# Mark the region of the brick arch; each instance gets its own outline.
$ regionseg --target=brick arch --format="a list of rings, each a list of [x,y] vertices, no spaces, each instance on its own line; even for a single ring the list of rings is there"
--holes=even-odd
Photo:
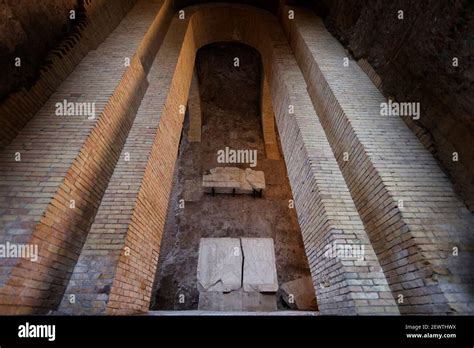
[[[321,313],[369,313],[372,307],[360,300],[366,293],[360,285],[368,279],[377,285],[376,295],[380,300],[376,310],[391,313],[398,313],[398,309],[393,299],[382,271],[355,208],[341,173],[307,93],[303,75],[299,69],[276,18],[268,12],[244,5],[213,5],[185,8],[186,20],[174,18],[168,31],[169,39],[180,45],[176,66],[160,119],[160,123],[148,160],[127,232],[124,236],[124,247],[132,251],[127,255],[121,254],[114,266],[115,271],[110,292],[102,307],[91,312],[98,313],[119,314],[148,311],[153,280],[149,272],[145,275],[142,269],[155,270],[157,265],[156,253],[159,248],[172,182],[172,177],[179,139],[184,115],[176,117],[180,105],[186,105],[192,78],[196,53],[199,48],[211,43],[221,41],[239,41],[257,49],[262,57],[264,71],[272,100],[300,225]],[[365,246],[367,260],[359,265],[324,256],[326,244],[345,238],[356,239]],[[293,106],[294,112],[289,112],[289,105]],[[345,274],[353,278],[349,282]]]
[[[259,104],[262,132],[262,138],[264,142],[265,150],[265,155],[267,159],[279,160],[281,157],[278,145],[278,139],[276,131],[272,102],[267,81],[264,74],[261,54],[253,47],[239,41],[231,40],[232,41],[218,42],[215,43],[228,45],[237,44],[249,50],[252,50],[258,56],[257,61],[261,75],[254,78],[258,79],[260,86],[259,94],[260,106]],[[189,137],[190,141],[200,141],[201,137],[201,127],[204,122],[203,115],[201,111],[201,107],[200,94],[197,79],[197,72],[195,68],[194,74],[189,93],[188,108],[190,122]],[[198,49],[197,56],[200,50],[214,44],[208,44]]]
[[[211,44],[204,46],[197,50],[196,55],[196,61],[195,66],[194,73],[198,78],[198,71],[197,62],[202,51],[209,49],[211,50],[219,48],[220,49],[227,50],[230,52],[235,49],[236,51],[229,55],[228,59],[239,58],[241,66],[247,63],[247,59],[251,59],[250,65],[254,66],[256,71],[254,72],[262,72],[259,74],[252,74],[248,77],[253,81],[258,83],[258,85],[261,85],[263,77],[263,70],[262,59],[259,52],[252,47],[241,42],[234,40],[229,41],[225,41],[215,42]],[[251,56],[247,56],[244,60],[239,54],[240,52],[249,54]],[[229,64],[233,64],[233,59],[231,62],[229,59]],[[260,93],[260,88],[257,87],[256,89]],[[202,71],[200,76],[203,76]]]

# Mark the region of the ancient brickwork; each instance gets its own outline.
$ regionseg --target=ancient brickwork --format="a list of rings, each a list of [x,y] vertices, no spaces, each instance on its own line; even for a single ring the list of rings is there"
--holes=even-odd
[[[0,218],[1,242],[27,243],[39,246],[39,258],[37,262],[25,259],[11,259],[1,264],[1,277],[0,300],[2,311],[16,313],[43,312],[58,305],[110,177],[112,173],[147,84],[144,71],[139,58],[133,56],[162,3],[141,1],[129,13],[113,33],[94,51],[89,53],[57,90],[44,106],[1,154],[1,177],[0,198],[2,213]],[[69,102],[95,102],[95,119],[83,115],[57,116],[55,104],[65,99]],[[130,67],[125,64],[125,57],[130,57]],[[21,157],[21,161],[15,161],[17,152]]]
[[[198,74],[194,73],[189,94],[188,107],[189,116],[190,120],[190,128],[188,134],[188,138],[189,142],[201,142],[202,115],[201,106],[197,75]]]
[[[453,191],[452,186],[433,158],[399,117],[381,115],[381,106],[386,100],[354,61],[350,62],[347,68],[343,64],[346,54],[342,46],[327,32],[320,19],[306,11],[297,11],[294,21],[283,18],[297,60],[304,74],[309,92],[360,215],[395,296],[402,295],[404,300],[399,306],[402,313],[465,313],[474,311],[472,294],[466,289],[472,288],[473,280],[471,269],[474,264],[472,250],[474,218]],[[344,153],[348,154],[348,159],[344,160]]]
[[[280,154],[278,147],[278,141],[276,135],[275,119],[271,97],[268,85],[268,83],[265,79],[262,84],[262,88],[261,103],[262,103],[261,110],[263,136],[265,144],[265,154],[266,158],[271,159],[277,160],[281,159]]]
[[[167,93],[165,103],[156,108],[149,108],[147,113],[154,113],[158,110],[162,110],[158,128],[147,162],[143,177],[137,197],[125,241],[125,249],[130,248],[130,254],[121,254],[117,267],[117,272],[111,292],[107,310],[107,314],[125,314],[134,311],[146,312],[149,308],[152,287],[155,275],[161,238],[164,227],[173,178],[174,170],[184,117],[184,108],[188,100],[188,95],[191,83],[195,57],[193,31],[186,31],[187,21],[175,18],[170,28],[166,39],[170,41],[171,51],[163,50],[162,54],[168,59],[172,59],[177,63],[169,62],[163,72],[169,74],[175,68],[171,83],[164,89]],[[182,43],[181,51],[176,51]],[[160,79],[161,84],[167,80]]]
[[[270,55],[273,59],[266,67],[278,129],[303,237],[320,311],[327,314],[398,313],[394,300],[363,227],[323,130],[309,98],[304,79],[288,46],[283,43],[281,30],[275,24],[268,36],[279,38]],[[331,258],[326,255],[327,246],[334,243],[345,244],[360,244],[365,246],[365,257],[363,261],[346,260],[336,257]],[[290,110],[290,106],[294,106],[294,114]],[[264,23],[268,28],[270,23]]]
[[[309,12],[295,10],[295,19],[289,20],[284,11],[281,25],[271,13],[248,6],[223,4],[202,5],[184,9],[184,19],[174,13],[170,1],[139,0],[117,27],[97,49],[88,53],[58,88],[51,85],[52,96],[0,154],[0,242],[39,244],[39,261],[6,259],[0,264],[0,313],[42,313],[56,309],[65,314],[128,314],[148,311],[172,183],[186,105],[191,103],[197,89],[191,89],[196,51],[207,44],[222,41],[238,41],[258,49],[263,61],[265,83],[262,96],[263,123],[268,156],[277,144],[276,131],[279,135],[320,313],[331,314],[472,313],[472,228],[474,221],[429,153],[398,117],[380,117],[380,105],[385,99],[355,61],[343,66],[346,54],[341,45],[328,33],[319,19]],[[95,102],[96,117],[55,115],[56,103],[65,100],[72,102]],[[362,257],[346,257],[331,253],[335,244],[364,247]]]
[[[435,145],[434,140],[428,130],[419,125],[411,118],[407,117],[403,117],[402,119],[410,129],[418,138],[420,141],[431,154],[435,155],[436,149]],[[373,68],[366,59],[361,59],[357,61],[357,62],[361,68],[367,75],[380,92],[383,93],[382,86],[382,81],[381,77],[377,74]]]
[[[151,296],[151,288],[154,277],[162,230],[165,217],[171,180],[169,176],[173,171],[175,160],[179,138],[183,114],[179,114],[179,105],[186,105],[188,86],[179,86],[180,81],[175,78],[178,60],[186,26],[185,22],[176,20],[172,25],[151,68],[149,75],[150,84],[144,97],[126,143],[106,191],[97,215],[73,274],[60,309],[64,313],[104,313],[109,304],[112,310],[146,310]],[[181,100],[171,95],[168,99],[169,91],[184,90]],[[76,297],[75,303],[69,303],[70,294]],[[148,178],[155,175],[167,176]],[[114,303],[119,298],[120,304]]]
[[[40,72],[40,76],[34,85],[29,89],[24,89],[8,96],[0,105],[0,149],[6,147],[33,116],[37,113],[59,86],[89,52],[94,49],[112,32],[137,0],[118,0],[112,1],[102,0],[88,1],[84,3],[86,19],[77,26],[75,32],[69,37],[56,49],[51,52]]]

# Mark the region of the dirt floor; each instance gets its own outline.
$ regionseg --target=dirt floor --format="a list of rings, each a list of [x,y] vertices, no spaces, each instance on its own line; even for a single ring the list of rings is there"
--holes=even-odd
[[[295,209],[289,208],[289,201],[292,197],[284,160],[266,160],[259,110],[260,84],[259,57],[247,48],[232,45],[228,48],[214,47],[198,54],[197,65],[200,87],[203,117],[202,138],[201,143],[188,143],[187,136],[190,118],[186,115],[166,224],[161,247],[153,300],[151,309],[171,310],[197,309],[199,296],[196,275],[200,237],[260,237],[273,238],[275,247],[278,280],[279,284],[310,275]],[[219,166],[237,166],[245,169],[249,164],[217,164],[217,151],[227,146],[233,149],[256,149],[258,154],[257,166],[251,169],[264,171],[267,186],[262,198],[254,198],[250,195],[217,194],[213,198],[210,194],[198,193],[196,201],[186,201],[184,209],[179,207],[179,202],[185,195],[185,181],[195,180],[194,188],[199,192],[202,175],[206,170]],[[230,73],[225,63],[237,54],[248,65],[239,71]],[[283,310],[284,304],[278,299],[278,307]],[[180,295],[184,295],[184,303],[180,303]]]

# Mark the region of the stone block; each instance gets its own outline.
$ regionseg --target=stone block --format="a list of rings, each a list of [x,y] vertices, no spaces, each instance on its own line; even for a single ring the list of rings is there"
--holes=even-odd
[[[206,192],[211,192],[213,187],[216,193],[232,193],[234,189],[236,190],[240,188],[240,183],[241,169],[234,167],[219,167],[208,170],[210,171],[203,175],[203,179],[202,183],[203,187]]]
[[[234,189],[236,194],[249,194],[253,193],[253,190],[261,190],[265,189],[265,180],[263,171],[255,171],[249,168],[244,170],[236,167],[218,167],[209,170],[209,172],[203,175],[202,185],[205,191],[209,193],[213,188],[215,193],[234,193]]]
[[[239,238],[201,238],[199,250],[198,265],[197,273],[198,289],[201,292],[205,291],[228,292],[241,288],[242,274],[242,255]]]
[[[263,171],[255,171],[249,168],[248,167],[245,171],[244,176],[245,174],[244,180],[241,180],[241,187],[250,187],[250,189],[262,190],[265,189],[265,179]]]
[[[241,238],[242,247],[242,251],[244,258],[244,268],[243,286],[245,291],[274,292],[278,291],[278,286],[273,239],[269,238]]]
[[[213,292],[201,292],[199,296],[198,310],[215,311],[248,311],[252,312],[259,311],[276,311],[277,309],[275,294],[268,294],[256,292],[246,292],[242,290],[227,293]]]
[[[291,281],[285,283],[281,285],[280,289],[280,293],[282,297],[284,302],[292,309],[299,310],[317,310],[317,306],[314,286],[311,277],[308,276]]]

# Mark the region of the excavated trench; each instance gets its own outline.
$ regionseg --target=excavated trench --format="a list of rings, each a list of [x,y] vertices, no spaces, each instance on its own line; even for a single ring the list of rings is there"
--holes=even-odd
[[[200,93],[202,116],[202,131],[201,142],[189,142],[190,117],[186,114],[166,223],[162,241],[155,283],[156,292],[152,299],[151,310],[182,310],[197,309],[199,296],[196,275],[200,238],[241,237],[274,238],[276,265],[279,284],[311,275],[309,269],[295,210],[289,207],[289,201],[292,197],[284,160],[270,160],[266,158],[260,111],[260,104],[262,80],[262,70],[259,52],[248,46],[236,43],[216,43],[202,48],[197,54],[196,67]],[[250,164],[221,164],[217,162],[217,151],[226,147],[233,149],[256,149],[258,154],[256,170],[264,171],[267,188],[262,198],[254,198],[250,195],[218,194],[214,196],[200,192],[200,180],[205,171],[218,166],[235,166],[246,169]],[[194,183],[192,201],[185,201],[184,210],[179,200],[188,195],[189,182]],[[288,309],[277,292],[278,309]],[[240,67],[234,67],[234,58],[240,58]],[[184,294],[185,302],[178,300]]]
[[[63,54],[33,88],[16,93],[0,105],[1,173],[2,178],[0,227],[3,239],[38,243],[43,253],[39,265],[23,259],[20,264],[1,263],[2,287],[1,313],[18,314],[46,313],[57,308],[64,314],[125,314],[158,310],[198,309],[197,267],[200,238],[273,238],[278,284],[309,276],[311,270],[316,287],[320,314],[441,314],[472,313],[472,274],[472,251],[461,247],[461,258],[449,253],[452,247],[471,245],[472,217],[437,164],[400,119],[380,117],[380,106],[386,99],[352,59],[343,75],[339,64],[348,54],[327,31],[322,20],[302,7],[293,21],[245,6],[208,6],[188,11],[185,22],[177,18],[170,2],[140,0],[129,13],[133,0],[107,2],[114,21],[93,20],[103,9],[85,1],[91,19],[74,49]],[[262,199],[246,195],[219,194],[214,196],[200,192],[203,172],[219,166],[217,152],[226,148],[258,151],[256,170],[264,172],[267,186]],[[264,84],[260,54],[243,44],[215,43],[199,50],[195,64],[202,114],[201,141],[190,141],[194,114],[184,114],[177,110],[187,102],[195,50],[208,42],[236,39],[253,46],[261,53],[266,71]],[[54,105],[64,99],[97,103],[97,122],[55,116]],[[326,247],[342,239],[365,246],[366,257],[363,264],[325,255]],[[278,131],[273,150],[280,153],[279,159],[268,155],[266,118],[262,117],[264,95],[271,96]],[[349,39],[349,50],[357,58],[366,56],[355,38],[368,31],[362,28]],[[385,72],[373,67],[382,77],[384,92],[397,68]],[[469,131],[457,118],[445,118],[438,128],[455,123]],[[279,292],[274,296],[279,310],[286,309]],[[395,302],[401,286],[406,301],[402,305]],[[462,150],[460,164],[469,162],[469,152]],[[371,65],[384,50],[368,54]],[[123,57],[132,57],[130,67],[123,66]],[[449,130],[462,142],[470,138]],[[401,51],[399,65],[409,56]],[[293,191],[298,215],[292,206]],[[249,164],[231,164],[246,169]],[[19,162],[11,155],[22,154]],[[73,293],[76,303],[68,301]],[[407,99],[403,93],[394,97]]]

